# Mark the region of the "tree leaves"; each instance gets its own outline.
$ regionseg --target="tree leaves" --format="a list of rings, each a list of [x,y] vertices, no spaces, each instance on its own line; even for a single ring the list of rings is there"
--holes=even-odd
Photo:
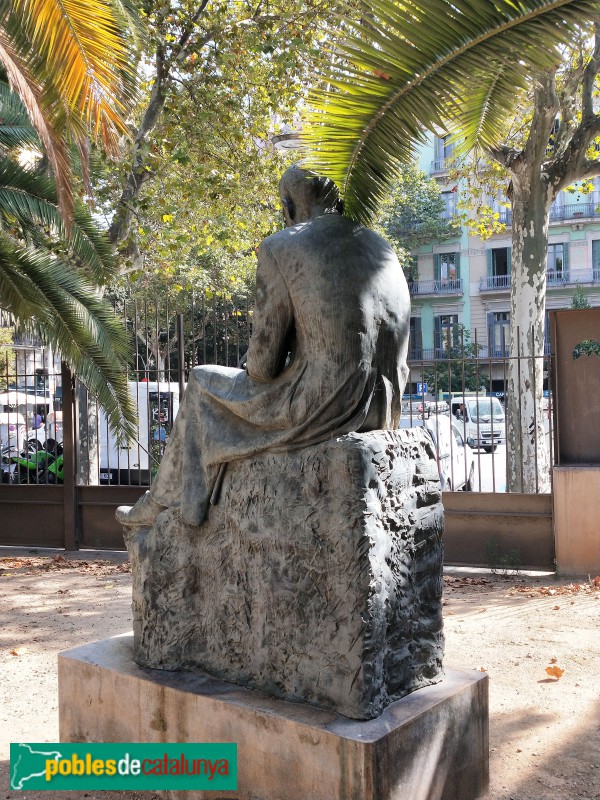
[[[473,3],[447,0],[371,0],[368,15],[356,22],[352,6],[348,6],[342,19],[351,32],[345,42],[336,42],[324,78],[326,86],[311,96],[317,111],[310,115],[305,138],[311,150],[310,165],[334,179],[344,193],[347,216],[367,223],[375,212],[399,166],[413,161],[417,145],[425,140],[427,133],[450,127],[460,132],[464,152],[477,145],[487,148],[496,144],[507,114],[525,88],[531,72],[550,68],[560,60],[558,46],[568,41],[574,29],[598,13],[599,4],[590,0],[501,0]]]

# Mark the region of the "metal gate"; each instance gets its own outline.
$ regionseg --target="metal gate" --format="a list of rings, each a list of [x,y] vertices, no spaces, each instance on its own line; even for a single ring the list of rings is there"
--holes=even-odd
[[[168,439],[189,370],[202,362],[236,367],[249,342],[252,299],[213,296],[188,305],[187,312],[172,313],[167,304],[122,302],[115,307],[129,328],[134,342],[128,375],[131,396],[138,410],[138,440],[124,448],[118,447],[109,432],[104,414],[63,365],[58,364],[36,342],[15,342],[15,374],[6,369],[0,399],[0,409],[12,411],[26,441],[33,438],[62,440],[63,482],[54,482],[50,472],[0,484],[0,545],[78,549],[124,549],[122,530],[113,516],[118,505],[132,505],[150,485]],[[506,494],[506,472],[499,453],[486,454],[481,449],[473,454],[478,478],[468,483],[472,491],[443,492],[446,515],[446,552],[448,562],[485,566],[491,563],[491,546],[501,556],[519,551],[520,565],[552,569],[554,560],[551,495]],[[495,380],[506,371],[506,363],[489,354],[452,367],[464,375],[473,372]],[[405,397],[408,421],[431,412],[425,394]],[[408,386],[423,387],[423,376],[440,356],[410,362],[411,374]],[[492,480],[481,482],[481,466],[486,459],[492,466]],[[29,347],[29,362],[21,354]]]

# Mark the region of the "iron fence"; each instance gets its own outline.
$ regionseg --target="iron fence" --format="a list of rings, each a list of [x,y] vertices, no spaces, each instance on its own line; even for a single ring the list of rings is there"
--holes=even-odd
[[[251,329],[253,297],[215,294],[198,298],[191,296],[177,306],[157,300],[140,303],[121,298],[114,301],[115,312],[122,318],[131,334],[132,349],[127,378],[131,398],[137,411],[138,425],[136,440],[122,446],[110,432],[105,415],[82,386],[75,387],[74,452],[76,483],[80,486],[149,486],[157,471],[176,416],[190,369],[207,362],[236,368],[247,350]],[[409,381],[403,403],[402,426],[424,425],[436,441],[443,487],[446,491],[463,489],[484,492],[505,492],[509,489],[505,404],[511,360],[505,342],[493,346],[467,341],[463,334],[451,337],[434,350],[411,349]],[[9,484],[58,484],[63,480],[62,443],[62,388],[60,362],[36,342],[19,340],[12,362],[7,359],[0,383],[0,412],[5,426],[0,425],[0,440],[3,451],[3,482]],[[548,451],[550,467],[554,453],[550,395],[547,390],[552,358],[547,354],[540,356],[544,395],[539,412],[544,424],[544,438],[539,445]],[[468,413],[459,420],[456,415],[461,399]]]
[[[411,352],[409,380],[403,402],[402,427],[424,426],[436,441],[443,488],[485,492],[529,492],[521,466],[516,475],[511,475],[508,454],[507,417],[509,374],[513,367],[518,377],[518,397],[533,385],[533,414],[540,427],[534,442],[533,461],[535,492],[549,492],[551,487],[554,447],[551,382],[553,358],[546,346],[543,355],[534,357],[510,356],[507,342],[479,344],[476,334],[472,341],[460,334],[444,347],[429,351]],[[536,376],[542,375],[542,385],[536,386]]]

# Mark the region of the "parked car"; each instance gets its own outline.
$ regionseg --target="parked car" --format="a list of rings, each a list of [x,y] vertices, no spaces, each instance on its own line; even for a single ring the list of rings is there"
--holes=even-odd
[[[506,444],[506,423],[504,410],[497,397],[477,396],[460,396],[451,398],[450,402],[451,414],[456,421],[468,445],[473,448],[482,448],[489,453],[494,452],[498,445]]]
[[[409,417],[402,417],[401,422],[401,427],[423,427],[432,438],[435,448],[442,491],[452,491],[456,490],[473,491],[475,482],[475,458],[473,450],[465,441],[458,425],[452,420],[448,414],[431,414],[425,418]]]

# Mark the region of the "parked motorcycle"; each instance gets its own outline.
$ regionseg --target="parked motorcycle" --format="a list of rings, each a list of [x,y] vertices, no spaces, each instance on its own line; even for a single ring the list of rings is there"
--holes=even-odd
[[[37,444],[28,443],[25,449],[19,453],[11,455],[8,460],[8,478],[6,482],[24,484],[61,483],[63,478],[63,447],[53,439],[48,439],[42,448],[38,449]],[[4,476],[4,464],[3,466],[3,478]]]

